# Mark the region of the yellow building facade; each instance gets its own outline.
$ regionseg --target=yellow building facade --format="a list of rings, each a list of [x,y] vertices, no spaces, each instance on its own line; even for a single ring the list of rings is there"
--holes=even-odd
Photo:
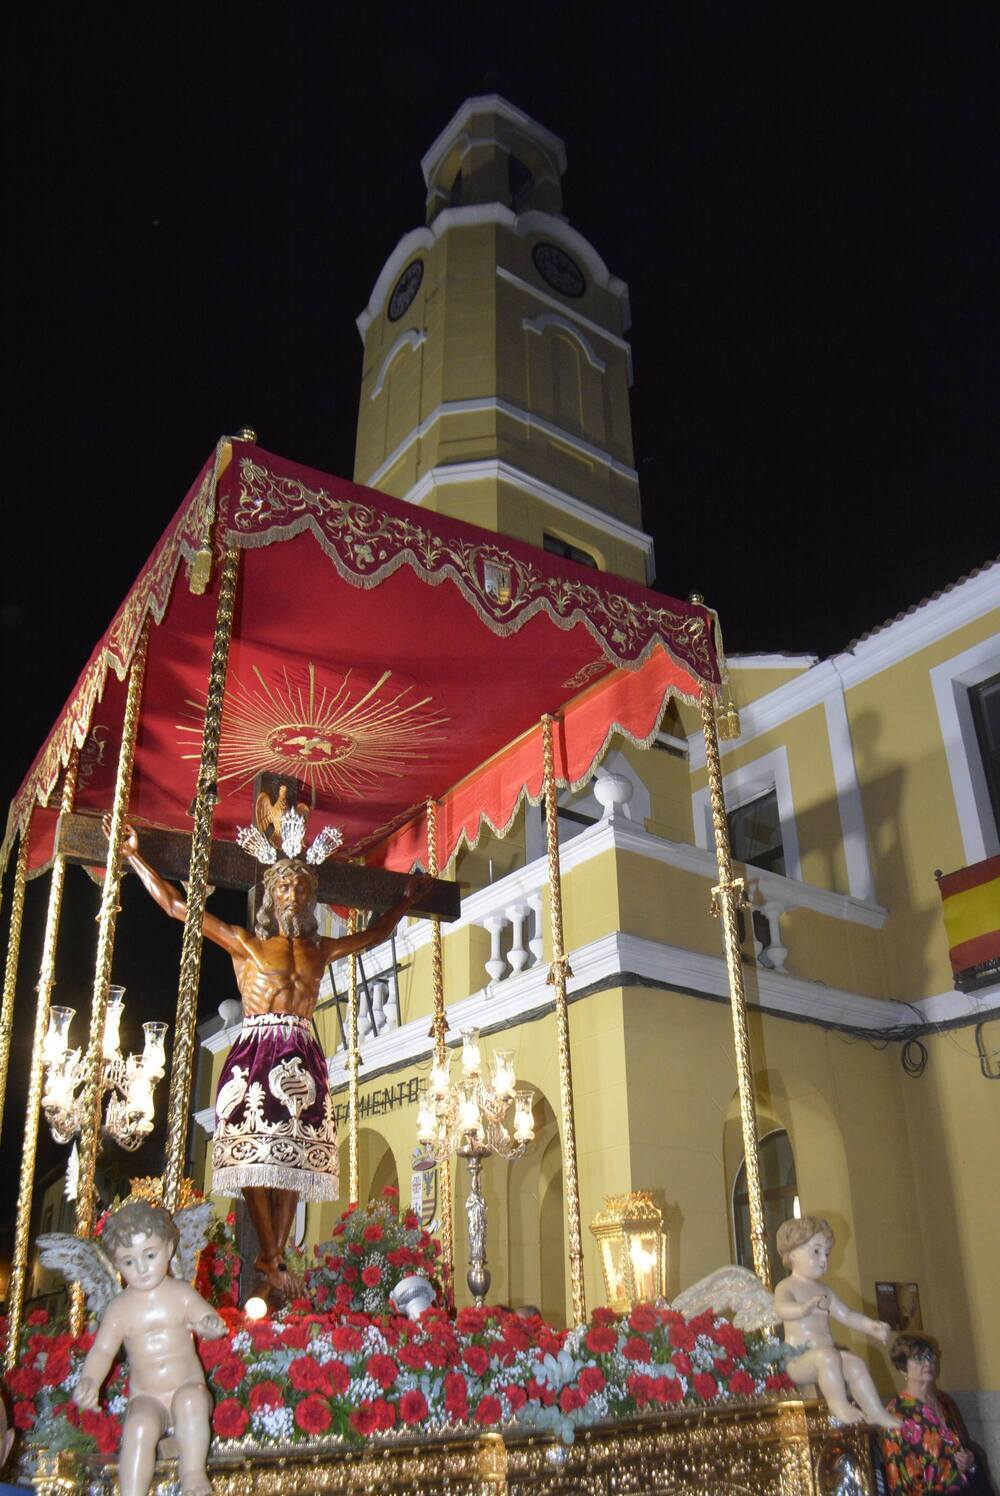
[[[1000,853],[997,819],[969,701],[1000,669],[1000,568],[970,577],[826,661],[795,654],[730,659],[731,683],[743,730],[722,752],[731,831],[754,906],[744,914],[744,958],[769,1221],[797,1211],[827,1217],[837,1236],[830,1281],[850,1304],[877,1313],[877,1285],[917,1285],[922,1323],[943,1341],[945,1385],[957,1392],[973,1431],[996,1447],[1000,1402],[999,1272],[1000,984],[967,994],[954,988],[934,869],[958,870]],[[563,142],[501,98],[469,99],[423,157],[427,222],[406,235],[387,259],[358,322],[364,348],[355,480],[638,581],[652,577],[652,540],[643,530],[630,427],[629,292],[562,214]],[[580,1184],[585,1227],[610,1193],[649,1189],[665,1213],[670,1295],[747,1251],[732,1027],[719,927],[708,911],[717,872],[711,844],[704,748],[696,712],[672,706],[652,747],[614,741],[591,786],[561,796],[560,830]],[[444,978],[452,1040],[466,1024],[481,1029],[486,1047],[513,1049],[518,1083],[535,1091],[536,1141],[516,1164],[486,1163],[492,1298],[566,1320],[569,1302],[555,1023],[547,977],[547,872],[540,810],[526,805],[506,839],[485,837],[446,870],[462,884],[462,918],[444,930]],[[362,1006],[362,1196],[392,1184],[410,1199],[417,1097],[430,1065],[431,957],[429,925],[413,920],[363,961],[372,1001]],[[204,1040],[201,1148],[207,1149],[215,1081],[239,1023],[230,1008]],[[346,1104],[346,1066],[338,1008],[329,989],[317,1018],[338,1099]],[[310,1206],[299,1226],[308,1245],[326,1238],[347,1197],[334,1206]],[[463,1300],[465,1166],[455,1173],[456,1287]],[[605,1301],[597,1253],[585,1234],[587,1305]],[[860,1344],[886,1394],[892,1379],[884,1355]]]

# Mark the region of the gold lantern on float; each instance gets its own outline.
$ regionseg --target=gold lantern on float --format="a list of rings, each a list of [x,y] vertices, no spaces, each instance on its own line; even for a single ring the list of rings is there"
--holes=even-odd
[[[606,1209],[595,1218],[590,1228],[598,1244],[606,1288],[608,1307],[619,1313],[626,1312],[638,1302],[655,1300],[666,1295],[666,1237],[662,1214],[647,1190],[606,1196]]]

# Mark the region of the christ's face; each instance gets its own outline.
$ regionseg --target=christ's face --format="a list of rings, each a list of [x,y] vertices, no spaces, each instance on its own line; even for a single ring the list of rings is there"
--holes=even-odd
[[[166,1276],[173,1251],[173,1244],[155,1235],[134,1234],[129,1246],[115,1248],[114,1255],[115,1264],[128,1287],[142,1291],[157,1287]]]
[[[300,870],[290,868],[279,873],[271,885],[271,890],[276,920],[280,933],[287,938],[309,937],[315,934],[317,927],[315,911],[316,899],[312,880]]]
[[[817,1232],[804,1243],[793,1249],[787,1256],[793,1272],[802,1277],[819,1280],[824,1274],[828,1264],[830,1252],[830,1240],[824,1232]]]

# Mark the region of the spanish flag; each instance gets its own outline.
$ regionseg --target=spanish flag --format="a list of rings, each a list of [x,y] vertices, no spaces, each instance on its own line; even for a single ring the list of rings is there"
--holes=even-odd
[[[977,975],[1000,971],[1000,856],[994,856],[964,869],[948,874],[936,873],[943,906],[943,915],[950,948],[950,957],[957,986],[970,985]]]

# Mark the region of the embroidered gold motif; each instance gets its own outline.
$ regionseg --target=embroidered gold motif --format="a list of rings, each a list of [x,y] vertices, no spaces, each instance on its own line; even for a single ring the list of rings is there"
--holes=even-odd
[[[483,619],[499,633],[511,632],[540,610],[565,629],[582,621],[616,664],[634,664],[644,657],[653,643],[660,641],[700,678],[715,683],[719,670],[713,654],[710,623],[704,616],[632,601],[623,595],[604,592],[586,581],[546,575],[499,544],[445,538],[410,518],[392,515],[354,499],[336,498],[323,488],[312,490],[294,476],[280,476],[246,455],[241,460],[231,543],[239,544],[242,537],[272,534],[274,539],[287,538],[308,526],[344,576],[362,579],[362,585],[373,586],[405,562],[429,579],[442,572],[450,573]]]

